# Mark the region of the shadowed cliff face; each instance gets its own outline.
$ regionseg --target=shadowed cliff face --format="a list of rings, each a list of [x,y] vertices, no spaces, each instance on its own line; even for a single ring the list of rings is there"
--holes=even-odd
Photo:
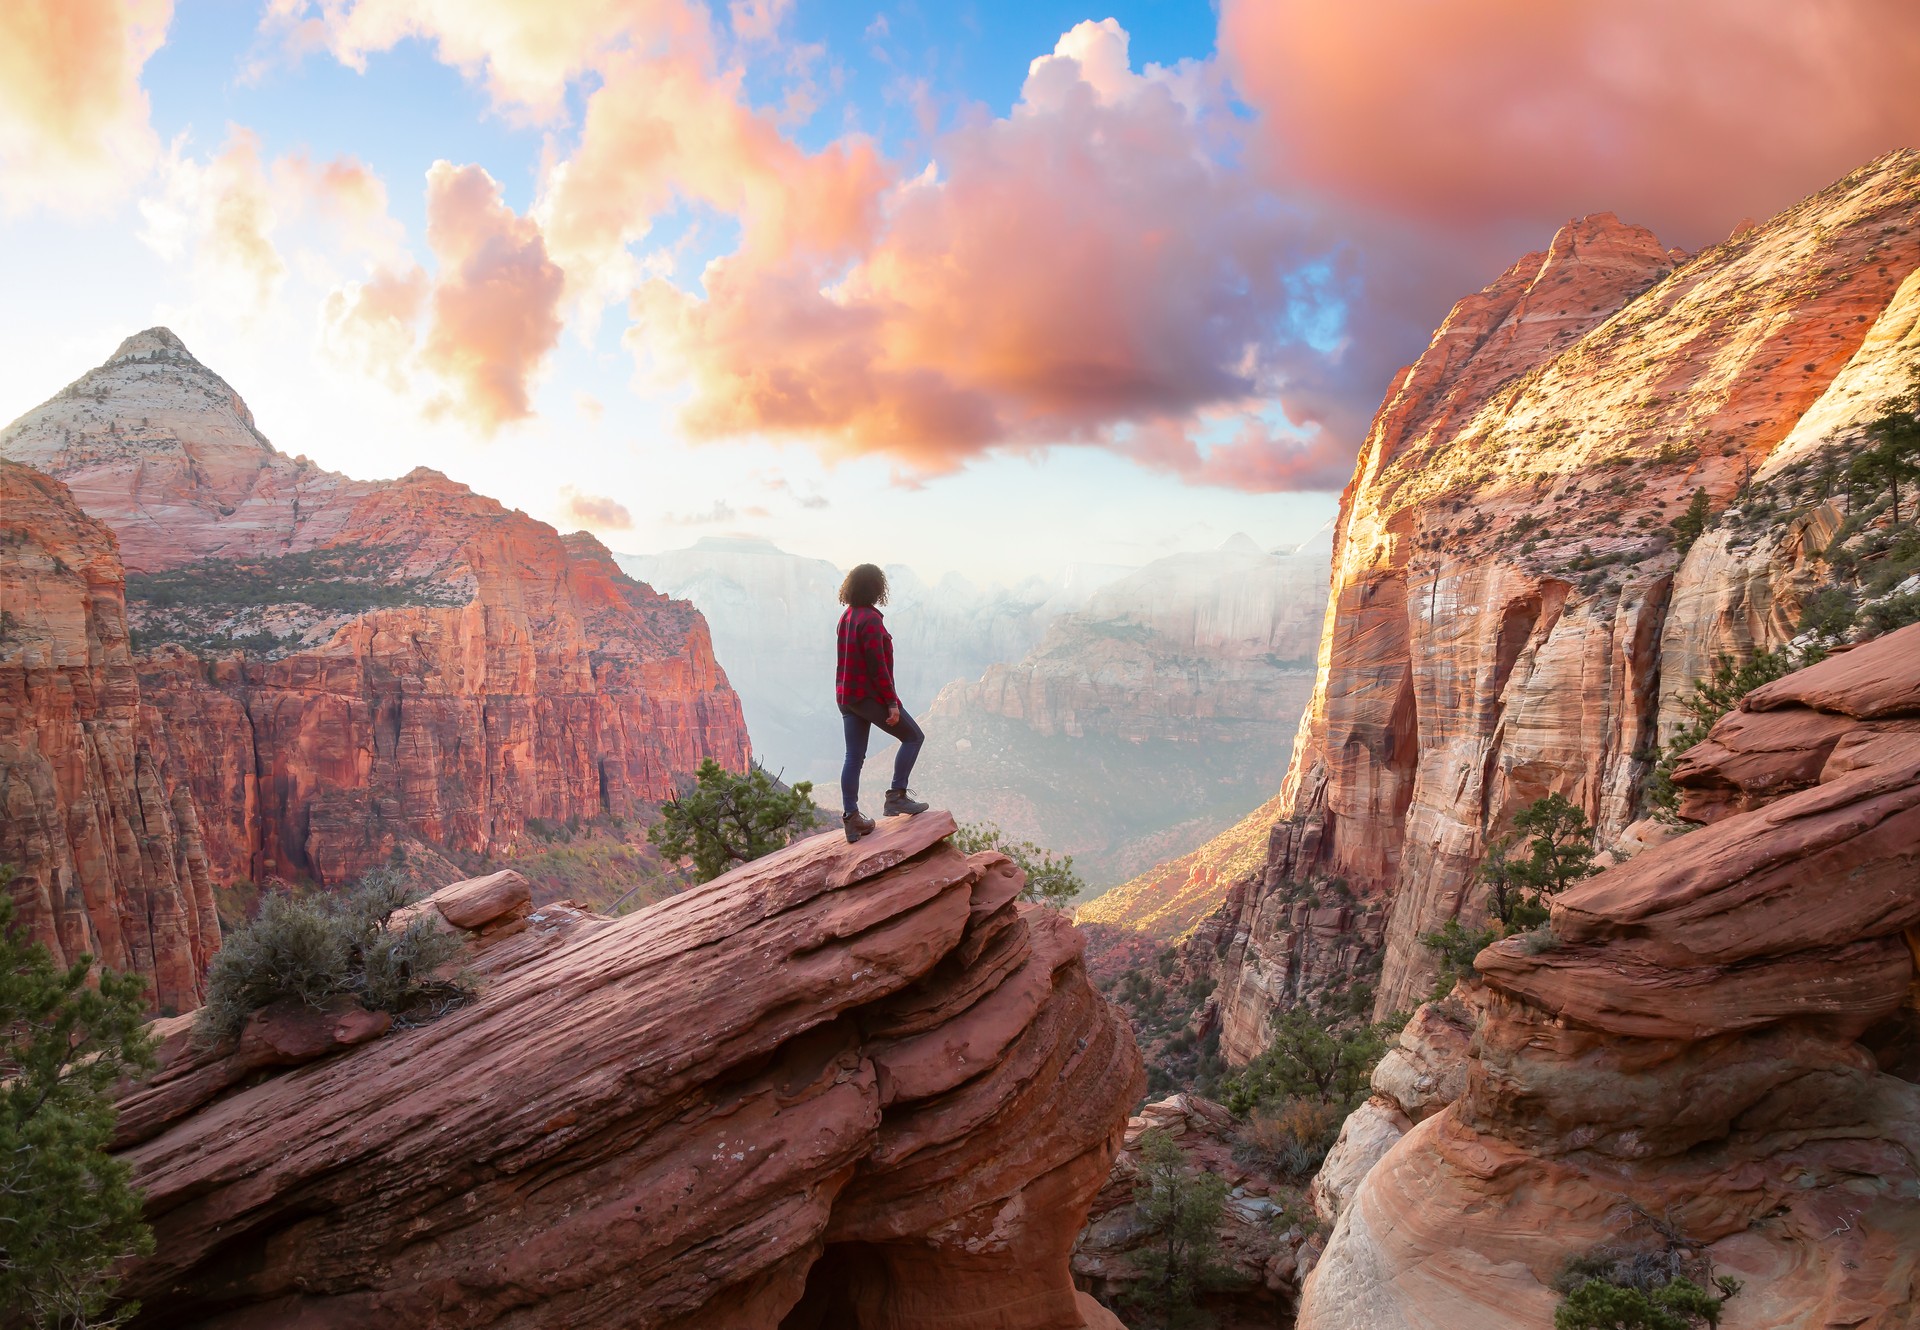
[[[46,492],[47,521],[90,532],[91,585],[103,648],[66,652],[67,669],[117,670],[105,692],[146,727],[125,744],[168,757],[125,768],[154,786],[149,802],[196,826],[180,872],[219,884],[283,878],[339,883],[411,846],[498,857],[520,847],[529,821],[636,815],[664,798],[707,756],[738,770],[749,758],[744,722],[697,611],[626,576],[592,537],[558,532],[426,469],[389,482],[358,482],[279,454],[260,437],[240,399],[163,328],[130,337],[109,361],[0,433],[0,452],[64,480]],[[59,857],[36,841],[18,854],[32,890],[81,902],[96,919],[121,909],[129,889],[89,851],[64,878]],[[113,763],[57,786],[70,825],[115,778]],[[84,765],[70,732],[40,729],[39,760],[78,774]],[[42,596],[82,596],[84,587],[21,573],[11,581],[33,615]],[[127,567],[124,622],[116,536]],[[0,568],[18,563],[19,548],[0,549]],[[128,626],[139,656],[127,660]]]
[[[157,1076],[123,1103],[122,1142],[157,1238],[155,1255],[132,1264],[125,1283],[151,1326],[629,1327],[633,1330],[1064,1329],[1113,1325],[1074,1294],[1068,1251],[1112,1162],[1143,1075],[1128,1027],[1086,983],[1078,934],[1058,913],[1017,900],[1024,879],[1002,855],[963,856],[944,843],[951,817],[890,818],[856,847],[830,832],[636,914],[613,920],[562,907],[529,912],[526,885],[510,872],[438,893],[429,908],[466,932],[481,992],[473,1003],[421,1028],[394,1031],[356,1011],[261,1013],[232,1048],[210,1058],[173,1024]]]
[[[209,868],[197,812],[157,711],[143,704],[128,641],[121,569],[108,528],[82,514],[61,483],[26,467],[0,461],[0,863],[21,870],[13,886],[20,924],[63,964],[89,953],[105,965],[149,979],[156,1008],[182,1010],[199,1005],[204,968],[219,940]]]
[[[1877,161],[1761,227],[1691,258],[1666,251],[1649,233],[1603,214],[1575,222],[1450,314],[1423,357],[1396,380],[1371,429],[1343,501],[1316,688],[1300,730],[1267,863],[1207,931],[1222,981],[1223,1050],[1241,1060],[1265,1046],[1267,1013],[1329,977],[1303,974],[1268,899],[1291,885],[1341,877],[1360,898],[1388,910],[1378,1010],[1410,1008],[1429,984],[1430,959],[1418,938],[1477,903],[1473,874],[1485,846],[1528,801],[1559,791],[1583,807],[1606,846],[1622,840],[1657,740],[1677,727],[1680,698],[1717,656],[1782,645],[1791,635],[1830,513],[1815,509],[1763,529],[1713,530],[1680,559],[1666,531],[1700,488],[1719,512],[1743,485],[1808,457],[1880,412],[1920,361],[1920,155],[1905,151]]]
[[[1568,1258],[1607,1244],[1658,1246],[1650,1215],[1743,1285],[1723,1310],[1727,1330],[1910,1327],[1920,1268],[1920,669],[1920,626],[1915,624],[1758,689],[1691,751],[1676,781],[1713,799],[1693,806],[1707,824],[1568,889],[1553,905],[1551,946],[1510,937],[1477,958],[1484,981],[1463,990],[1476,1023],[1457,1102],[1410,1130],[1364,1175],[1302,1295],[1302,1330],[1386,1330],[1443,1323],[1517,1330],[1549,1323],[1558,1299],[1550,1287]]]

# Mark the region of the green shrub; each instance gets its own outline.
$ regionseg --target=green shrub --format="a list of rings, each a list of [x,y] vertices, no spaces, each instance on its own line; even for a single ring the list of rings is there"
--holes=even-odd
[[[1459,979],[1474,977],[1478,974],[1472,962],[1479,953],[1502,936],[1500,930],[1493,926],[1469,930],[1456,918],[1448,920],[1439,930],[1420,935],[1420,942],[1435,953],[1439,969],[1432,996],[1437,999],[1451,991]]]
[[[1777,651],[1759,650],[1744,664],[1721,655],[1710,679],[1696,680],[1692,692],[1680,704],[1692,719],[1669,740],[1649,777],[1646,799],[1655,816],[1664,821],[1676,822],[1679,792],[1671,777],[1684,753],[1705,739],[1714,725],[1750,693],[1765,684],[1824,659],[1828,653],[1824,646],[1815,645],[1800,650],[1788,646]]]
[[[1593,832],[1582,809],[1556,792],[1533,802],[1514,817],[1515,832],[1492,843],[1478,871],[1489,887],[1488,910],[1505,935],[1540,926],[1548,919],[1550,898],[1593,871]],[[1527,839],[1524,855],[1516,856],[1513,847],[1523,834]]]
[[[663,805],[661,819],[648,831],[648,839],[668,860],[692,860],[695,882],[707,882],[738,866],[776,851],[812,829],[817,821],[811,782],[801,781],[788,788],[757,763],[744,774],[731,773],[711,758],[702,761],[693,786]]]
[[[1593,831],[1582,809],[1556,792],[1529,804],[1514,817],[1515,832],[1491,842],[1478,873],[1488,887],[1487,927],[1472,928],[1452,918],[1441,928],[1418,939],[1437,955],[1438,971],[1433,997],[1444,997],[1460,978],[1474,976],[1473,957],[1497,939],[1526,933],[1530,955],[1556,949],[1560,940],[1546,927],[1552,898],[1576,881],[1594,872]],[[1524,835],[1524,847],[1515,850]]]
[[[1671,528],[1675,549],[1683,557],[1711,525],[1710,500],[1705,488],[1695,490],[1687,509],[1673,521]]]
[[[227,937],[209,969],[207,999],[198,1020],[203,1037],[216,1041],[236,1036],[250,1015],[275,1002],[289,999],[317,1008],[336,996],[350,996],[366,1007],[404,1017],[464,1000],[472,991],[462,980],[438,977],[438,972],[461,956],[460,935],[442,930],[431,910],[422,910],[397,929],[393,918],[418,898],[391,870],[376,870],[340,896],[271,893],[263,898],[257,916]]]
[[[993,823],[963,824],[951,838],[953,845],[966,855],[991,850],[1007,855],[1027,877],[1021,898],[1060,907],[1085,890],[1086,884],[1074,871],[1071,856],[1055,856],[1052,852],[1029,841],[1015,841]],[[1173,957],[1170,952],[1166,958],[1168,970]]]
[[[38,943],[30,943],[14,928],[14,905],[5,888],[12,872],[0,870],[0,1077],[0,1324],[25,1330],[71,1330],[118,1325],[138,1310],[135,1304],[114,1305],[115,1265],[124,1258],[153,1250],[128,1166],[107,1154],[116,1121],[115,1084],[152,1068],[155,1056],[144,1023],[144,981],[103,969],[91,984],[92,957],[82,955],[63,970]]]
[[[1170,1330],[1209,1323],[1197,1306],[1199,1294],[1221,1282],[1217,1229],[1228,1192],[1228,1183],[1216,1174],[1190,1171],[1178,1144],[1163,1129],[1144,1130],[1134,1148],[1139,1170],[1133,1196],[1150,1240],[1132,1256],[1141,1278],[1128,1299],[1136,1311],[1129,1321],[1142,1330]]]
[[[1269,1048],[1252,1060],[1226,1090],[1226,1104],[1237,1115],[1245,1115],[1258,1106],[1309,1098],[1334,1106],[1342,1117],[1370,1093],[1371,1072],[1407,1018],[1397,1015],[1379,1023],[1346,1029],[1332,1028],[1304,1007],[1293,1007],[1275,1025]]]
[[[1683,1277],[1648,1292],[1617,1286],[1599,1279],[1590,1279],[1572,1289],[1555,1313],[1554,1330],[1691,1330],[1698,1325],[1718,1326],[1722,1302]]]
[[[1829,639],[1841,639],[1850,631],[1854,623],[1858,599],[1844,587],[1824,587],[1810,594],[1803,604],[1801,616],[1796,631],[1800,633],[1812,632]]]
[[[1873,635],[1877,636],[1920,621],[1920,593],[1908,592],[1886,598],[1867,606],[1862,617]]]

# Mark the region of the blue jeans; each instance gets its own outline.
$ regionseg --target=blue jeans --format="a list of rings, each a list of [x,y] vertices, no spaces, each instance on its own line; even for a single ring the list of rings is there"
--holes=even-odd
[[[897,725],[875,722],[846,710],[842,711],[846,750],[842,776],[843,812],[857,811],[860,776],[866,755],[870,731],[875,726],[901,743],[895,759],[892,789],[903,790],[907,788],[911,771],[924,742],[924,733],[911,716],[901,709]]]

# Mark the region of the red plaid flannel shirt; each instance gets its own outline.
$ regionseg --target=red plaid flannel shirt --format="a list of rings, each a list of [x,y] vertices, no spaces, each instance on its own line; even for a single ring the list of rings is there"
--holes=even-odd
[[[878,609],[866,606],[848,606],[839,622],[837,640],[836,698],[839,706],[857,708],[862,705],[888,708],[900,705],[894,682],[892,638]]]

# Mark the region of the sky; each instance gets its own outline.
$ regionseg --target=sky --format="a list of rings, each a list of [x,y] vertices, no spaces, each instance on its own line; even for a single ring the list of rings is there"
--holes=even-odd
[[[619,551],[660,551],[711,534],[755,534],[807,555],[1004,581],[1071,562],[1135,564],[1246,532],[1267,546],[1299,542],[1327,520],[1391,375],[1418,355],[1446,311],[1580,214],[1609,210],[1688,250],[1713,243],[1920,135],[1920,5],[1903,0],[1622,0],[1602,6],[1522,0],[1139,0],[1135,3],[608,0],[4,0],[0,23],[0,417],[9,420],[104,358],[127,333],[163,322],[239,390],[276,446],[362,478],[429,466],[567,530],[586,527]]]

